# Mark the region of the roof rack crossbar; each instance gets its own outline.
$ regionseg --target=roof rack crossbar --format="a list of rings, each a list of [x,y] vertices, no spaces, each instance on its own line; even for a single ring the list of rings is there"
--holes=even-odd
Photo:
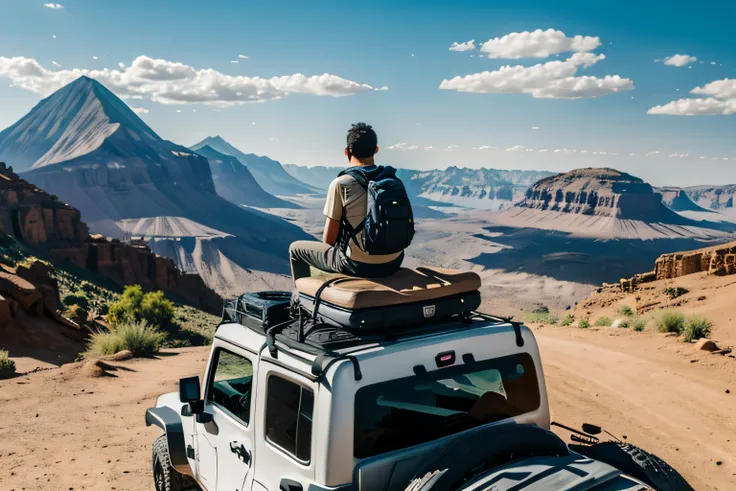
[[[509,317],[497,316],[478,312],[474,312],[474,317],[479,317],[483,319],[500,321],[511,324],[514,330],[516,338],[516,343],[518,347],[524,346],[524,341],[521,332],[521,327],[523,324],[522,322],[514,321],[513,317]]]

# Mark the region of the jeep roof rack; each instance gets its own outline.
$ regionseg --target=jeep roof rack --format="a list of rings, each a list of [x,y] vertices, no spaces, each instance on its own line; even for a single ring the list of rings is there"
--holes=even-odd
[[[414,325],[392,332],[381,331],[357,332],[309,318],[302,315],[266,328],[259,328],[243,321],[250,313],[239,310],[237,299],[225,301],[221,324],[238,324],[265,336],[265,342],[260,351],[267,347],[273,359],[278,359],[278,350],[283,350],[292,357],[311,365],[311,374],[307,375],[311,380],[320,381],[331,365],[341,360],[349,360],[353,365],[356,382],[363,377],[355,354],[371,347],[392,345],[398,343],[476,328],[473,321],[478,320],[490,321],[496,324],[510,323],[514,329],[518,347],[524,346],[520,328],[521,324],[511,319],[472,311],[469,315],[458,315],[437,319],[431,324]],[[313,360],[307,359],[294,351],[310,354],[314,356]]]

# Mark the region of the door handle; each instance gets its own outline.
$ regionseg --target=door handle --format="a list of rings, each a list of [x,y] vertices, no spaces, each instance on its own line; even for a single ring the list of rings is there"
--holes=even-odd
[[[237,455],[239,459],[249,466],[251,459],[251,455],[249,451],[245,448],[244,444],[238,441],[231,441],[229,445],[230,445],[230,450]]]

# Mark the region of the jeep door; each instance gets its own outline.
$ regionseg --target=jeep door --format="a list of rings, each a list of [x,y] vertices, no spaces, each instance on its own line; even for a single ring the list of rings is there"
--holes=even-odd
[[[254,435],[251,423],[252,419],[254,387],[253,382],[257,365],[257,355],[215,338],[211,361],[206,380],[204,403],[205,419],[209,419],[207,415],[211,415],[211,421],[196,423],[197,443],[198,476],[201,483],[209,491],[247,491],[251,489],[253,476],[250,470],[253,459]]]

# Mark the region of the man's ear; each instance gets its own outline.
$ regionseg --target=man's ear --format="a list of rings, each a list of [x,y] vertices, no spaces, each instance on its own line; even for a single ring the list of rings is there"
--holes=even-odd
[[[379,146],[377,146],[376,145],[374,154],[377,154],[379,151]]]
[[[344,150],[344,154],[347,158],[349,155],[349,153],[348,148],[345,148]]]

